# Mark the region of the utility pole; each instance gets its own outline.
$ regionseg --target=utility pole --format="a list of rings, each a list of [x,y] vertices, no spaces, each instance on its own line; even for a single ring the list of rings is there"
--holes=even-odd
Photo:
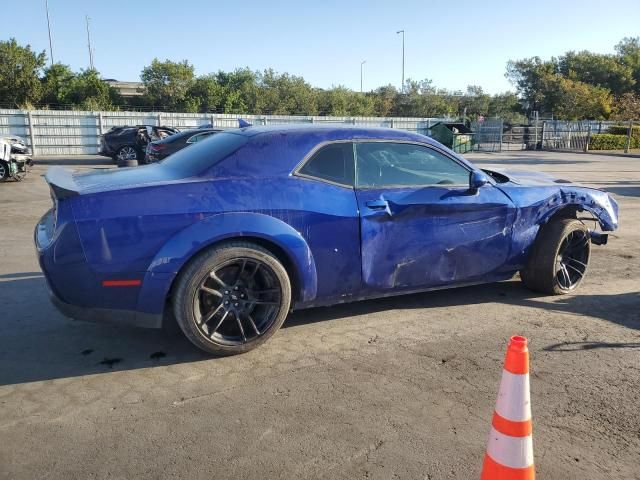
[[[366,60],[365,60],[361,62],[360,67],[360,92],[363,93],[363,66],[366,62]]]
[[[400,30],[395,33],[399,34],[402,33],[402,76],[401,93],[404,93],[405,75],[405,32],[404,30]]]
[[[94,70],[93,53],[91,42],[89,26],[89,21],[90,19],[87,14],[85,17],[86,19],[86,23],[87,37],[89,54],[90,64],[90,69]]]
[[[45,6],[47,19],[48,31],[49,40],[50,52],[50,58],[51,64],[53,67],[54,61],[52,45],[52,37],[51,32],[50,19],[48,5],[48,0],[45,0]]]

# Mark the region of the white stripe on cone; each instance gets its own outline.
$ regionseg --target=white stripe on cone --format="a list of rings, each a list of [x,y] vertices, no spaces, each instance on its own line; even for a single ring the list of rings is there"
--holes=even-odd
[[[529,381],[529,374],[514,374],[504,369],[498,395],[495,411],[499,415],[507,420],[516,421],[522,421],[529,420],[531,416]]]
[[[533,464],[533,457],[532,436],[522,437],[513,437],[505,435],[497,431],[492,427],[490,433],[487,449],[487,453],[493,460],[502,465],[513,468],[526,468]]]

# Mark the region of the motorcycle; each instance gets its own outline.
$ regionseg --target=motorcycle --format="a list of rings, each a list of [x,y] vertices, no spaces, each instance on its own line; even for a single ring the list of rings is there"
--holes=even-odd
[[[21,181],[26,175],[33,162],[30,156],[30,152],[24,141],[21,137],[12,136],[0,137],[0,183],[12,178],[17,181]]]

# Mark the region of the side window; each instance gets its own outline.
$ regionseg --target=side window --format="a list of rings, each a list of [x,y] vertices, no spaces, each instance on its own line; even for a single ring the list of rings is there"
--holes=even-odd
[[[341,184],[352,186],[354,178],[354,168],[353,147],[353,143],[337,143],[327,145],[318,150],[304,165],[299,171],[300,174]]]
[[[357,165],[357,187],[421,186],[445,185],[468,185],[470,173],[467,169],[450,158],[432,149],[420,145],[399,143],[373,142],[356,143]]]
[[[188,139],[186,143],[196,143],[203,140],[207,138],[215,132],[203,132],[205,133],[200,133],[193,136]]]

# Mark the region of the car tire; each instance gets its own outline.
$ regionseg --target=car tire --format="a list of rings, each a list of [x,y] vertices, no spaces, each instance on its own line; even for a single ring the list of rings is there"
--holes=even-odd
[[[520,273],[524,285],[529,289],[552,295],[562,295],[572,292],[580,285],[586,274],[590,256],[590,235],[587,227],[579,220],[568,218],[561,218],[542,226],[526,266]]]
[[[5,161],[4,160],[0,160],[0,182],[4,182],[5,181],[9,178],[10,174],[10,169],[9,164]]]
[[[117,151],[115,156],[118,166],[122,166],[126,164],[127,161],[134,160],[138,161],[139,157],[139,152],[134,146],[130,145],[124,145],[119,147]]]
[[[280,328],[288,314],[291,302],[291,287],[288,273],[282,264],[271,252],[253,243],[236,241],[223,244],[206,250],[190,261],[177,278],[172,300],[175,319],[187,338],[200,349],[217,356],[235,355],[254,349],[266,341]]]

